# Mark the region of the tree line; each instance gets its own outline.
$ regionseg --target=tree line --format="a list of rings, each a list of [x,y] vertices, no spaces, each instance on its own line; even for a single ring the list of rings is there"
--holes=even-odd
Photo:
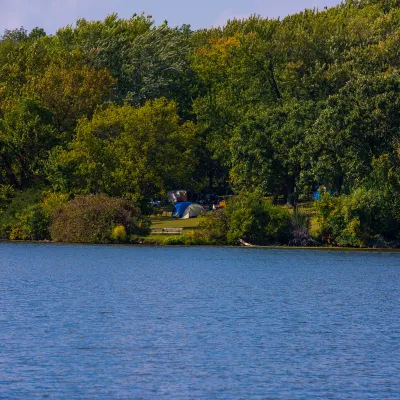
[[[384,217],[377,211],[371,211],[371,218],[396,220],[400,213],[395,199],[399,192],[400,87],[400,2],[396,0],[347,0],[335,7],[322,10],[308,10],[280,19],[269,19],[254,15],[246,19],[233,19],[222,27],[192,31],[190,26],[170,27],[165,23],[157,27],[151,17],[142,13],[123,20],[114,14],[101,21],[79,20],[49,36],[40,27],[28,32],[23,28],[5,31],[0,44],[0,207],[5,212],[16,192],[37,190],[71,196],[101,194],[129,199],[143,208],[147,198],[165,196],[169,189],[184,188],[199,193],[227,193],[256,192],[276,198],[283,196],[290,205],[296,197],[307,198],[315,184],[324,186],[339,199],[353,196],[350,203],[359,206],[361,201],[353,199],[357,192],[380,202],[379,209],[391,207],[391,215]],[[348,217],[342,212],[341,232],[361,216],[352,211]],[[322,225],[326,227],[330,216],[320,210]],[[364,199],[363,211],[371,202]],[[394,224],[391,233],[399,226]]]

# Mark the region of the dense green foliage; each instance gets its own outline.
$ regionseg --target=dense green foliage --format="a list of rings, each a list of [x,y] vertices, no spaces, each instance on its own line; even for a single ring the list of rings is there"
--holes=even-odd
[[[333,197],[328,194],[324,195],[321,201],[317,203],[321,227],[321,235],[330,242],[342,246],[350,246],[361,247],[369,245],[376,246],[390,246],[400,241],[400,153],[398,152],[391,157],[383,156],[375,161],[373,173],[364,185],[353,191],[350,195],[339,197]]]
[[[47,240],[51,238],[49,228],[51,218],[55,211],[61,207],[69,199],[66,195],[48,192],[43,192],[40,190],[31,188],[24,191],[17,191],[13,190],[9,187],[3,186],[0,195],[0,203],[3,207],[0,211],[0,238],[9,238],[15,240]]]
[[[317,205],[321,227],[321,238],[332,243],[355,246],[368,245],[377,241],[393,243],[399,240],[398,144],[400,139],[400,2],[396,0],[347,0],[338,6],[322,10],[309,10],[281,19],[265,19],[258,16],[229,21],[224,27],[192,31],[189,26],[170,27],[165,23],[157,27],[149,16],[136,14],[126,21],[114,14],[101,21],[79,20],[49,36],[39,27],[27,33],[23,28],[5,32],[0,43],[0,227],[2,237],[43,239],[52,236],[47,228],[52,218],[41,202],[51,192],[69,198],[102,194],[131,200],[145,211],[147,198],[164,197],[168,190],[183,188],[196,193],[227,193],[254,192],[273,196],[273,203],[283,197],[290,206],[299,198],[309,198],[313,186],[321,184],[334,194]],[[287,242],[271,226],[279,231],[285,217],[255,199],[247,214],[228,207],[230,229],[225,240],[231,244],[239,238],[257,242]],[[298,235],[294,242],[307,243],[307,230],[291,225]],[[220,218],[217,214],[206,223],[213,224]],[[223,235],[221,230],[215,238],[218,242]],[[116,238],[125,237],[121,229]]]
[[[175,185],[193,187],[192,177],[196,163],[195,151],[196,145],[196,127],[191,121],[180,125],[175,103],[169,103],[164,99],[158,99],[147,103],[138,109],[128,105],[120,106],[112,105],[104,110],[98,110],[91,120],[83,119],[78,124],[75,137],[65,149],[56,148],[49,163],[49,175],[55,187],[64,192],[91,193],[104,193],[116,196],[130,197],[138,201],[155,194],[166,193],[167,189]]]
[[[288,244],[291,233],[291,218],[288,210],[273,205],[262,197],[258,192],[250,194],[241,194],[231,199],[228,203],[226,208],[210,213],[202,218],[200,222],[198,235],[204,239],[218,243],[238,244],[240,240],[254,244],[262,245],[269,244]]]
[[[131,235],[136,234],[149,234],[150,221],[141,214],[140,210],[127,200],[109,197],[104,195],[92,195],[90,196],[79,196],[67,203],[53,214],[50,228],[51,236],[55,241],[62,242],[89,243],[100,243],[123,242],[129,240]]]
[[[42,196],[40,191],[33,189],[29,189],[24,192],[20,191],[9,193],[4,193],[3,202],[3,210],[1,214],[0,225],[0,234],[2,238],[7,238],[23,240],[32,239],[48,239],[48,225],[45,220],[47,219],[44,214],[40,206]]]

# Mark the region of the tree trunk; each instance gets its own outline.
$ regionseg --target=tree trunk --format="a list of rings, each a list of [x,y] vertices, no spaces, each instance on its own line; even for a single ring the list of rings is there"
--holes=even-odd
[[[294,191],[295,185],[295,177],[294,175],[290,175],[287,179],[286,183],[287,199],[287,205],[291,207],[294,207],[295,203],[295,195]]]
[[[269,70],[271,74],[271,80],[272,88],[277,100],[281,99],[281,97],[282,97],[275,78],[274,69],[272,62],[270,62],[269,65]]]
[[[277,204],[278,206],[279,197],[282,193],[282,187],[275,187],[272,192],[272,204],[276,206]],[[285,195],[285,191],[283,194]]]
[[[212,193],[213,189],[213,184],[214,172],[213,163],[211,163],[210,166],[208,173],[209,174],[208,179],[209,193]]]
[[[341,194],[344,181],[344,177],[345,176],[341,175],[337,177],[336,176],[335,183],[335,190],[337,195],[339,195]]]
[[[6,174],[8,182],[10,185],[16,188],[19,188],[20,186],[11,165],[7,165],[6,170]]]

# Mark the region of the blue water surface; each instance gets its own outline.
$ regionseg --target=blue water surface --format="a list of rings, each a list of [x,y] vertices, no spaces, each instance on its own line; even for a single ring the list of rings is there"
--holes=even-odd
[[[384,253],[193,247],[141,247],[0,243],[0,399],[55,398],[60,399],[400,399],[400,253]]]

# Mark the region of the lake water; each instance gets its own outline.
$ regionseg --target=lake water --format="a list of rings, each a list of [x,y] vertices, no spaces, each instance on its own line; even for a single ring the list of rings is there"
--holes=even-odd
[[[191,247],[138,247],[0,243],[0,399],[53,398],[60,399],[303,399],[400,399],[400,253],[386,253]]]

